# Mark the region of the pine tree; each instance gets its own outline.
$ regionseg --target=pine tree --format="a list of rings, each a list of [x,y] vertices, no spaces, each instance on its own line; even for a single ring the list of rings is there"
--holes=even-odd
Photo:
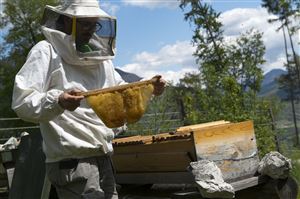
[[[43,13],[45,5],[53,5],[57,4],[58,0],[8,0],[3,3],[3,11],[1,14],[0,27],[2,31],[4,41],[1,43],[0,56],[0,96],[1,94],[0,103],[0,117],[3,118],[16,117],[15,113],[11,109],[11,101],[14,78],[17,72],[25,62],[29,50],[38,42],[43,39],[40,29],[40,23]],[[15,122],[17,121],[10,122],[6,121],[5,128],[10,126],[15,127],[18,125],[24,125],[24,122]]]
[[[299,1],[293,0],[263,0],[262,6],[267,8],[268,12],[273,14],[277,16],[277,19],[269,20],[270,23],[273,23],[275,21],[280,21],[281,25],[277,30],[282,30],[284,38],[285,51],[286,59],[286,66],[288,74],[281,77],[279,82],[282,86],[281,87],[288,91],[288,95],[292,106],[292,112],[294,120],[295,131],[296,137],[296,145],[299,145],[299,132],[296,118],[295,101],[299,98],[300,92],[300,67],[299,56],[296,52],[294,48],[294,44],[292,38],[292,37],[300,28],[299,23],[293,26],[292,23],[292,19],[298,20],[300,16],[299,10],[300,6]],[[289,53],[288,48],[288,44],[289,42],[292,53]]]
[[[185,20],[189,21],[195,29],[192,40],[197,49],[194,55],[199,66],[199,73],[186,75],[180,82],[179,87],[181,87],[184,94],[184,103],[187,123],[196,123],[219,120],[237,121],[254,120],[257,138],[258,143],[261,155],[275,148],[273,132],[271,126],[264,126],[259,124],[266,123],[270,124],[271,120],[268,111],[271,106],[269,102],[259,98],[257,95],[260,89],[263,73],[260,67],[265,61],[263,57],[265,52],[265,47],[262,40],[262,33],[252,29],[239,36],[233,44],[229,44],[224,41],[223,34],[222,25],[219,21],[220,12],[219,14],[209,5],[201,1],[183,0],[181,3],[181,9],[190,8],[191,10],[185,13]]]

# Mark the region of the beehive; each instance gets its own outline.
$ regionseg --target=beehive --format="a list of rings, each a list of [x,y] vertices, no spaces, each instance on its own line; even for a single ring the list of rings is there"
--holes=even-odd
[[[166,183],[174,183],[174,181],[181,183],[191,180],[191,175],[187,172],[187,168],[191,162],[203,159],[213,160],[222,171],[224,179],[228,181],[233,181],[239,179],[243,179],[254,175],[257,169],[258,159],[257,148],[252,120],[238,123],[232,123],[224,121],[217,121],[215,122],[182,127],[173,132],[147,136],[136,136],[116,139],[113,141],[114,149],[113,161],[117,172],[117,178],[120,183],[140,183],[138,182],[159,183],[156,181],[162,181]]]

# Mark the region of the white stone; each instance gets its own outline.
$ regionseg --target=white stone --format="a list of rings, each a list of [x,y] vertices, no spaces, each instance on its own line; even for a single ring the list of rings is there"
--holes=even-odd
[[[202,196],[202,197],[209,198],[234,198],[235,192],[234,193],[234,188],[229,184],[224,181],[221,170],[218,167],[214,162],[207,160],[201,160],[199,161],[190,163],[190,169],[195,178],[195,181],[198,188]]]
[[[291,160],[287,158],[278,152],[276,150],[265,155],[262,159],[259,164],[258,171],[260,173],[263,175],[266,175],[274,179],[284,179],[288,177],[289,175],[289,173],[292,168]]]

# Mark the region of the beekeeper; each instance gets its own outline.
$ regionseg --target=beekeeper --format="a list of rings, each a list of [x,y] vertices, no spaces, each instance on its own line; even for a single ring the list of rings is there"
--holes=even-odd
[[[113,151],[112,142],[114,135],[112,129],[107,128],[87,104],[83,96],[76,96],[77,92],[109,87],[124,83],[119,74],[115,72],[112,62],[115,52],[116,18],[110,16],[99,8],[98,0],[66,0],[63,4],[55,7],[46,6],[42,21],[42,31],[46,39],[38,43],[31,49],[26,62],[16,76],[13,93],[12,107],[19,117],[27,121],[39,123],[43,139],[43,148],[46,155],[46,171],[49,179],[56,188],[59,198],[67,199],[86,198],[103,198],[107,199],[118,198],[116,188],[112,165],[110,157]],[[154,85],[154,94],[162,94],[165,83],[164,79]]]

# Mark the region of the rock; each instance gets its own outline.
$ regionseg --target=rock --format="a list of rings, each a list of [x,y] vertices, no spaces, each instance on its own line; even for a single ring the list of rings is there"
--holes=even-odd
[[[202,160],[195,162],[191,162],[190,165],[189,169],[192,173],[195,178],[195,181],[200,192],[203,198],[234,198],[235,194],[234,189],[231,185],[225,182],[224,181],[221,170],[218,167],[214,162],[207,160]]]
[[[0,151],[10,150],[15,149],[17,148],[19,144],[19,140],[18,139],[14,137],[10,137],[4,144],[0,146]]]
[[[288,177],[289,175],[289,173],[292,168],[291,160],[287,158],[278,152],[276,150],[265,155],[262,159],[259,164],[258,171],[260,173],[263,175],[266,175],[274,179],[284,179]]]

